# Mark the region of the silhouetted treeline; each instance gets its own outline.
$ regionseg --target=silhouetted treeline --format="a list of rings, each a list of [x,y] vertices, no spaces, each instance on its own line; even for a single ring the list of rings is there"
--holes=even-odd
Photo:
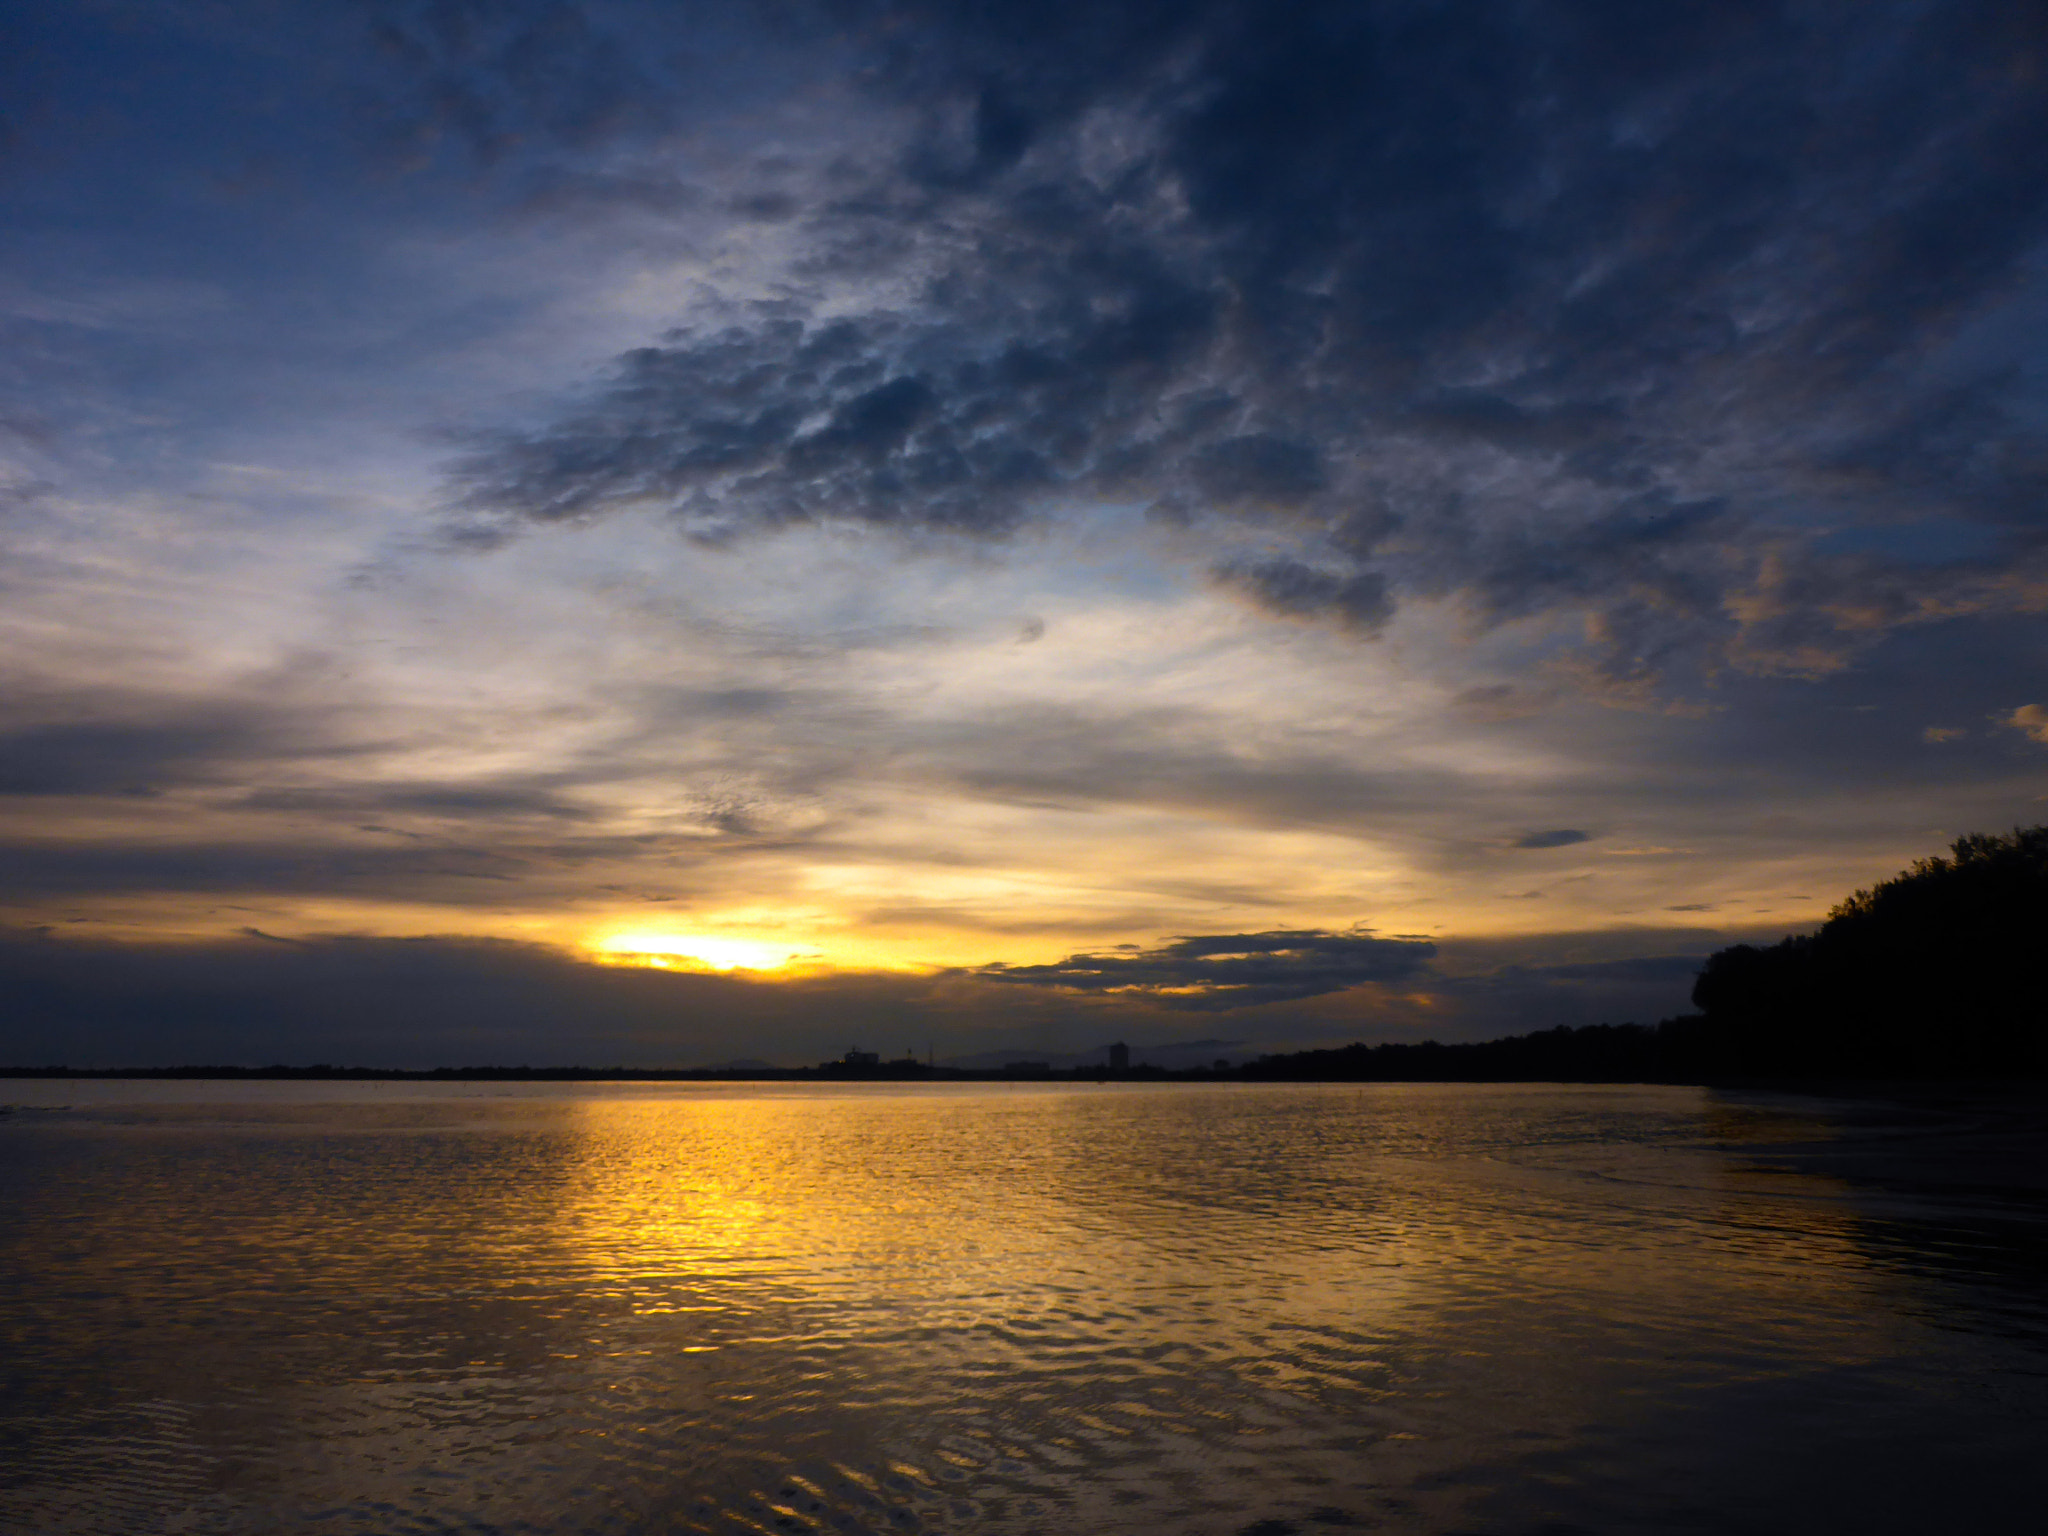
[[[1699,1081],[1701,1072],[1695,1020],[1680,1019],[1653,1026],[1630,1024],[1556,1028],[1484,1042],[1446,1044],[1437,1042],[1361,1044],[1263,1057],[1231,1074],[1253,1080],[1292,1081],[1539,1081],[1618,1082]]]
[[[1713,1072],[1747,1075],[1814,1075],[1915,1078],[2038,1076],[2048,1071],[2048,825],[2001,835],[1972,834],[1953,843],[1950,857],[1922,859],[1902,874],[1842,901],[1818,931],[1762,948],[1741,944],[1710,956],[1693,990],[1704,1059]]]
[[[1905,873],[1842,901],[1819,930],[1765,947],[1738,945],[1715,953],[1704,964],[1692,996],[1699,1013],[1657,1024],[1561,1028],[1473,1044],[1363,1044],[1263,1058],[1237,1075],[1272,1080],[1422,1081],[1724,1081],[1732,1079],[1855,1079],[2048,1077],[2048,825],[2001,836],[1974,834],[1956,841],[1949,856],[1921,860]]]

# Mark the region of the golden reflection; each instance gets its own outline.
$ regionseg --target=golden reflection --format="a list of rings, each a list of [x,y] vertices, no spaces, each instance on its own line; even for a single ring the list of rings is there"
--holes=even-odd
[[[1317,1419],[1344,1403],[1365,1412],[1448,1347],[1477,1400],[1540,1377],[1545,1415],[1606,1423],[1624,1386],[1690,1391],[1691,1366],[1645,1367],[1675,1325],[1699,1358],[1767,1368],[1775,1351],[1831,1361],[1886,1358],[1899,1348],[1895,1281],[1873,1264],[1846,1187],[1827,1176],[1757,1175],[1728,1116],[1696,1089],[1556,1090],[1398,1084],[1204,1091],[972,1085],[647,1088],[561,1104],[570,1177],[558,1191],[545,1246],[617,1320],[597,1349],[571,1341],[584,1369],[629,1382],[650,1358],[701,1361],[698,1389],[739,1417],[821,1381],[842,1405],[917,1402],[920,1419],[966,1414],[995,1381],[1025,1392],[1097,1370],[1113,1439],[1215,1435],[1214,1372]],[[1404,1395],[1423,1432],[1455,1439],[1470,1427]],[[879,1454],[872,1423],[835,1416],[831,1433]]]
[[[225,1105],[212,1085],[105,1089],[124,1143],[135,1119],[178,1131],[176,1154],[99,1159],[111,1182],[83,1207],[76,1193],[35,1193],[18,1244],[31,1296],[52,1298],[40,1367],[50,1380],[102,1368],[110,1328],[138,1321],[113,1390],[156,1405],[204,1384],[210,1421],[227,1422],[250,1497],[341,1509],[353,1499],[419,1500],[418,1465],[462,1465],[493,1524],[600,1489],[641,1513],[634,1528],[898,1530],[1040,1503],[1067,1529],[1137,1529],[1125,1505],[1152,1500],[1147,1529],[1185,1529],[1218,1509],[1374,1498],[1394,1489],[1432,1529],[1473,1528],[1458,1489],[1658,1455],[1637,1482],[1665,1500],[1666,1468],[1716,1409],[1790,1392],[1833,1415],[1844,1368],[1916,1393],[1959,1335],[1922,1329],[1930,1251],[1909,1229],[1874,1229],[1842,1161],[1856,1150],[1830,1123],[1681,1088],[1496,1085],[797,1085],[351,1086],[330,1102],[283,1083]],[[98,1426],[73,1417],[31,1441],[45,1489],[62,1490]],[[21,1529],[130,1529],[133,1519],[22,1522]],[[1718,1487],[1729,1459],[1708,1439],[1699,1486]],[[248,1347],[288,1329],[312,1354]],[[218,1469],[189,1456],[195,1486]]]
[[[986,1222],[989,1206],[1007,1193],[990,1185],[989,1131],[964,1094],[898,1096],[747,1089],[665,1090],[644,1098],[581,1101],[574,1108],[587,1178],[563,1211],[561,1235],[592,1269],[608,1272],[637,1292],[636,1311],[677,1310],[677,1280],[702,1310],[750,1312],[764,1294],[864,1292],[876,1274],[893,1273],[912,1290],[966,1262],[997,1288],[1025,1288],[1043,1263],[1044,1231]],[[1007,1191],[1010,1202],[1031,1192],[1044,1199],[1046,1179],[1027,1178]],[[1020,1146],[999,1159],[1013,1172],[1033,1156]]]
[[[1678,1297],[1727,1289],[1765,1310],[1805,1308],[1820,1290],[1854,1294],[1872,1283],[1843,1186],[1824,1176],[1758,1175],[1724,1149],[1730,1127],[1706,1104],[1697,1142],[1669,1147],[1578,1140],[1475,1158],[1443,1130],[1479,1091],[1399,1087],[1252,1090],[1209,1097],[1086,1089],[959,1088],[710,1090],[580,1102],[573,1107],[584,1174],[563,1213],[562,1240],[636,1293],[637,1310],[752,1308],[769,1292],[876,1306],[878,1291],[934,1323],[981,1326],[990,1319],[961,1297],[1000,1298],[999,1315],[1065,1317],[1078,1294],[1114,1295],[1137,1310],[1196,1285],[1239,1297],[1270,1322],[1317,1331],[1376,1319],[1410,1328],[1440,1309],[1471,1307],[1470,1279],[1512,1254],[1515,1274],[1602,1298],[1617,1315],[1691,1305]],[[1646,1221],[1695,1250],[1674,1266],[1669,1248],[1624,1237]],[[1578,1241],[1531,1243],[1532,1207]],[[1581,1105],[1561,1093],[1552,1112],[1569,1121]],[[1233,1354],[1245,1341],[1219,1337],[1213,1346]]]

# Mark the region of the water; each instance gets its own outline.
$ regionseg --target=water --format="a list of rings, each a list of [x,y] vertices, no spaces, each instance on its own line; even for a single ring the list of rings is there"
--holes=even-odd
[[[1475,1086],[808,1086],[10,1083],[1,1092],[0,1204],[0,1531],[37,1533],[1128,1532],[1167,1536],[1344,1532],[1896,1532],[2033,1526],[2048,1419],[2048,1182],[2039,1117],[2011,1104],[1863,1105],[1658,1088]]]

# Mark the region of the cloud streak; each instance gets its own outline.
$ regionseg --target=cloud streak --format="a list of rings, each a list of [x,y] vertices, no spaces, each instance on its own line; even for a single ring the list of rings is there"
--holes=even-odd
[[[980,978],[1009,985],[1050,988],[1080,994],[1129,994],[1147,997],[1174,1009],[1221,1010],[1323,995],[1374,982],[1393,983],[1416,977],[1437,950],[1425,940],[1377,938],[1368,933],[1278,929],[1269,932],[1183,937],[1151,950],[1073,955],[1055,964],[1029,966],[989,965],[971,973]]]
[[[1574,829],[1556,829],[1526,833],[1514,840],[1512,846],[1519,849],[1548,849],[1574,845],[1590,841],[1592,834]]]

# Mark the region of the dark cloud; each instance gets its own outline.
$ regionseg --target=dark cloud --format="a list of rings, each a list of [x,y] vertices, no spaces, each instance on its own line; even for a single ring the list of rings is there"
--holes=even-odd
[[[235,732],[209,731],[185,727],[157,728],[98,725],[54,725],[13,732],[0,739],[0,795],[140,794],[153,794],[165,778],[187,774],[193,765],[213,759],[234,741]]]
[[[180,718],[149,720],[90,719],[35,724],[0,733],[0,796],[149,796],[178,785],[216,781],[243,771],[250,761],[309,754],[313,749],[293,742],[289,710],[197,708]]]
[[[1583,843],[1591,840],[1592,834],[1576,829],[1555,829],[1527,833],[1514,840],[1513,847],[1520,849],[1547,849]]]
[[[1092,261],[1102,280],[1084,303],[1016,315],[1008,326],[993,314],[962,321],[884,313],[820,324],[789,317],[637,351],[620,360],[612,385],[582,412],[541,433],[490,443],[461,466],[465,502],[471,510],[559,522],[635,502],[668,506],[697,537],[715,542],[749,529],[841,518],[908,530],[1000,535],[1017,527],[1050,492],[1091,489],[1138,494],[1154,465],[1187,448],[1188,430],[1146,424],[1161,387],[1202,351],[1215,325],[1215,299],[1179,282],[1150,259],[1105,252]]]
[[[2016,602],[2043,578],[2044,403],[2028,350],[1989,321],[2025,296],[2048,224],[2048,37],[2036,7],[1996,2],[1817,13],[1713,0],[1645,7],[1577,0],[1508,7],[1480,3],[1126,6],[846,2],[828,7],[878,102],[916,125],[893,153],[842,165],[839,190],[800,215],[813,288],[726,330],[679,333],[621,359],[610,382],[551,424],[477,443],[456,477],[470,509],[511,520],[592,516],[629,501],[663,505],[705,539],[819,519],[998,536],[1070,497],[1149,503],[1173,520],[1286,525],[1298,552],[1226,560],[1221,572],[1266,607],[1375,632],[1403,594],[1460,597],[1483,626],[1561,610],[1587,614],[1591,672],[1639,688],[1680,667],[1821,673],[1887,627]],[[1985,525],[1976,547],[1898,544],[1845,557],[1815,530],[1961,518]],[[889,306],[848,306],[835,284],[880,270],[915,282]],[[536,84],[530,115],[571,135],[602,114]]]
[[[282,788],[251,791],[234,802],[238,808],[259,811],[313,812],[328,816],[340,814],[363,815],[412,814],[434,819],[471,820],[475,819],[512,820],[539,818],[579,821],[592,819],[593,809],[571,802],[546,785],[502,781],[487,783],[416,783],[352,785],[346,788]]]
[[[350,843],[324,837],[317,841],[275,835],[265,838],[184,838],[144,829],[132,837],[109,835],[94,840],[6,838],[0,846],[8,871],[7,892],[15,900],[145,893],[211,894],[220,896],[345,895],[363,898],[441,898],[481,909],[491,902],[477,882],[511,882],[580,861],[568,846],[521,844],[500,838],[485,843],[407,840],[393,847],[374,835]]]
[[[1327,476],[1316,446],[1257,433],[1223,438],[1200,449],[1192,458],[1192,476],[1196,487],[1208,503],[1228,507],[1242,504],[1288,506],[1305,503],[1327,485]]]
[[[1293,560],[1281,559],[1222,565],[1214,573],[1223,584],[1244,591],[1259,606],[1276,615],[1302,617],[1330,616],[1346,627],[1365,633],[1376,633],[1392,617],[1394,605],[1385,577],[1373,572],[1346,572],[1317,568]]]
[[[1278,930],[1259,933],[1183,937],[1153,950],[1070,956],[1056,964],[1027,966],[989,965],[972,973],[986,980],[1086,994],[1143,994],[1170,1008],[1217,1010],[1323,995],[1374,982],[1397,982],[1416,976],[1436,952],[1428,941],[1379,938],[1366,933],[1313,930]]]

